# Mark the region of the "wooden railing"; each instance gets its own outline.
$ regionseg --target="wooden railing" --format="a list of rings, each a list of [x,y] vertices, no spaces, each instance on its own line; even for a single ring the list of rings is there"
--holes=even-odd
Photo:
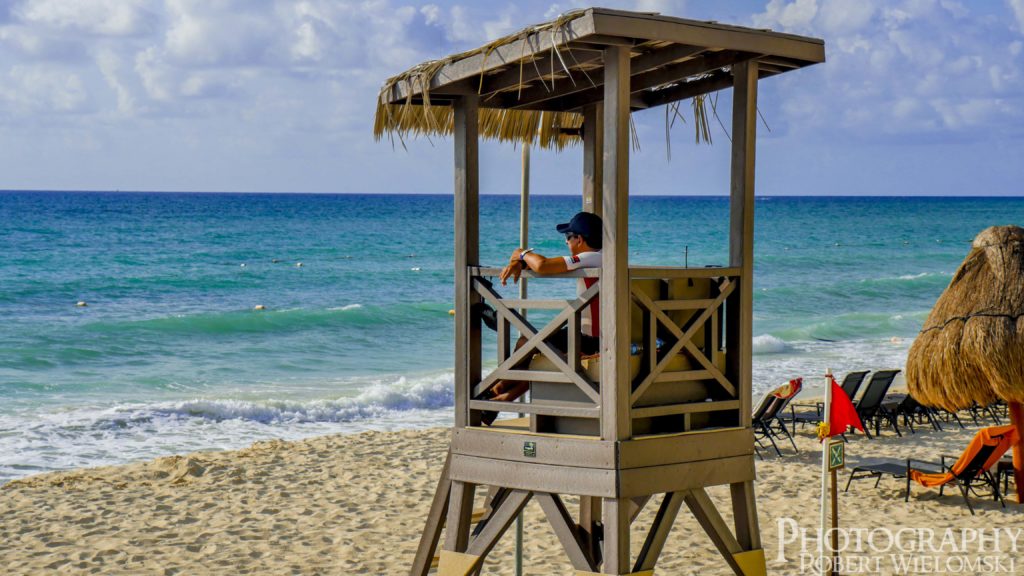
[[[572,384],[586,396],[587,402],[561,402],[550,404],[515,403],[514,410],[521,413],[540,415],[583,418],[600,418],[600,395],[597,384],[590,379],[580,366],[580,318],[582,310],[599,295],[600,283],[595,283],[582,294],[572,299],[503,299],[486,277],[495,277],[502,271],[497,268],[471,268],[471,290],[496,310],[498,323],[497,348],[498,366],[478,383],[471,385],[469,408],[473,410],[512,410],[510,403],[474,399],[500,380],[510,380]],[[539,329],[519,311],[531,309],[558,310],[557,315],[544,326]],[[516,367],[539,351],[558,371],[521,369]],[[544,340],[567,325],[568,349],[565,355]],[[553,276],[559,278],[599,277],[597,270],[579,270]],[[510,327],[514,327],[528,340],[519,348],[515,350],[510,335]],[[537,277],[527,271],[524,277]]]
[[[728,301],[735,305],[740,268],[675,268],[634,266],[630,268],[631,302],[636,306],[631,315],[634,325],[617,333],[626,335],[641,349],[631,382],[630,405],[635,429],[638,433],[681,432],[739,422],[741,386],[730,373],[724,342]],[[596,282],[583,293],[572,299],[504,299],[487,278],[497,278],[500,268],[470,267],[471,300],[477,297],[494,308],[497,314],[497,367],[478,382],[469,383],[469,409],[474,410],[514,411],[538,417],[593,419],[593,430],[600,430],[601,383],[590,378],[580,361],[580,314],[600,293],[600,282]],[[501,379],[570,385],[578,391],[554,399],[535,396],[530,402],[509,403],[475,399]],[[556,310],[555,316],[542,327],[535,326],[521,310]],[[565,355],[544,340],[564,327],[568,327],[568,349]],[[600,278],[599,270],[579,270],[546,278]],[[528,360],[539,353],[554,369],[529,369]],[[510,333],[513,326],[527,341],[516,350]],[[537,275],[527,272],[524,276],[536,279]],[[481,350],[470,350],[470,354],[480,354]]]

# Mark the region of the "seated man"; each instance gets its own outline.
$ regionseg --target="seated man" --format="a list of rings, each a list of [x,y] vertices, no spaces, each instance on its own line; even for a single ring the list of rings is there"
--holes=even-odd
[[[601,267],[602,223],[600,217],[591,213],[579,212],[567,223],[556,226],[558,232],[564,234],[570,256],[546,258],[529,248],[517,248],[510,257],[510,262],[503,270],[499,278],[504,286],[510,277],[516,283],[525,267],[540,275],[558,274],[582,268],[597,268]],[[581,311],[581,351],[585,356],[599,353],[599,296]],[[480,397],[500,401],[513,401],[529,389],[529,382],[500,380]],[[564,327],[544,340],[564,354],[568,348],[568,330]],[[598,278],[578,278],[577,294],[581,294],[595,282]],[[487,411],[482,414],[482,423],[490,425],[497,416],[497,412]],[[531,362],[529,357],[519,363],[514,369],[523,369]],[[521,335],[515,348],[521,347],[527,340]]]

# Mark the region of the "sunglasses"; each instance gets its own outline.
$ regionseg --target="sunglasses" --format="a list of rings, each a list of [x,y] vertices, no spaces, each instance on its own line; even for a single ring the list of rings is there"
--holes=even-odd
[[[579,234],[571,233],[571,232],[565,234],[565,239],[566,241],[570,241],[580,237],[580,235]]]

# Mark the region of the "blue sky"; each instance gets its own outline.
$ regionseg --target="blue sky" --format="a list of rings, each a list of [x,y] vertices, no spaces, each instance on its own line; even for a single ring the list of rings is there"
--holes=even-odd
[[[452,185],[450,140],[416,141],[406,151],[372,139],[372,115],[377,90],[384,79],[419,62],[469,48],[584,4],[575,1],[405,2],[397,0],[0,0],[0,189],[449,193]],[[608,1],[600,5],[819,36],[826,41],[827,63],[761,82],[759,107],[771,131],[759,125],[758,194],[1024,195],[1024,0],[912,0]],[[671,161],[666,158],[663,108],[634,114],[642,147],[631,159],[633,194],[727,194],[728,134],[716,127],[713,146],[695,146],[690,126],[673,128]],[[535,152],[533,189],[538,193],[579,193],[581,151],[572,149],[562,153]],[[482,150],[482,186],[484,193],[517,193],[520,152],[508,145],[486,144]],[[727,92],[718,100],[725,126],[729,126]]]

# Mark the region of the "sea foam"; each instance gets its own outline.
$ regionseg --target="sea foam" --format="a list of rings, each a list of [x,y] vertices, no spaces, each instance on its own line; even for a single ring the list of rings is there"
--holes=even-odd
[[[785,352],[789,347],[787,343],[781,339],[771,335],[765,334],[753,338],[752,347],[753,354],[776,354]]]

